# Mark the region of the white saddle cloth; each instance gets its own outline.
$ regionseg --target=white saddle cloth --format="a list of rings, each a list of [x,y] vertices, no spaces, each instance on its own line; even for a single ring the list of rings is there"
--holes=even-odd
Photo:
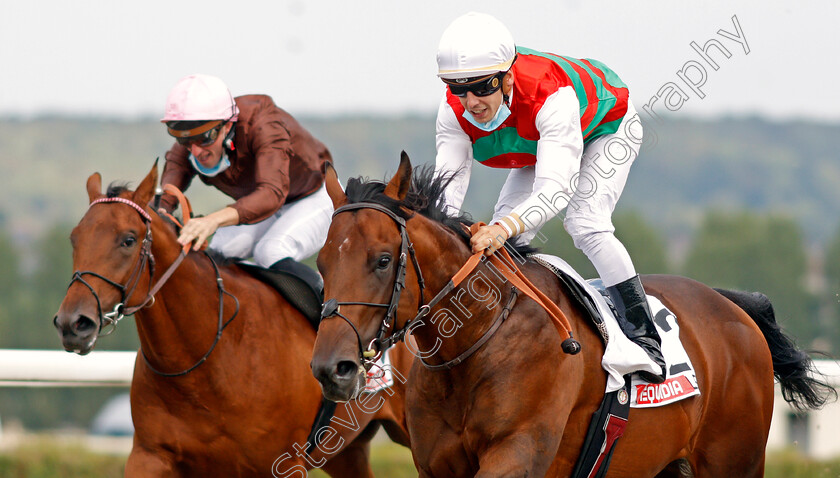
[[[658,318],[654,322],[662,340],[662,350],[666,363],[666,380],[663,384],[652,385],[633,374],[631,386],[631,406],[638,408],[661,406],[691,396],[699,394],[694,369],[679,339],[679,328],[675,317],[656,297],[648,296],[648,300],[653,316]],[[606,341],[605,350],[601,363],[607,374],[607,393],[623,388],[625,375],[640,371],[647,371],[655,374],[659,374],[659,369],[643,349],[628,339],[621,330],[612,310],[600,292],[591,284],[585,280],[567,263],[559,257],[543,254],[531,256],[565,273],[579,283],[595,304],[604,322],[606,330]]]

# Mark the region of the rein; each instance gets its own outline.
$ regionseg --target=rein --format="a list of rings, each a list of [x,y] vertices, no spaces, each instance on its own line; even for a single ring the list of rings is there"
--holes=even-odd
[[[121,284],[93,271],[74,271],[68,288],[78,281],[88,288],[97,302],[100,324],[98,336],[106,336],[114,332],[119,321],[126,316],[134,315],[138,310],[154,305],[155,301],[154,297],[171,277],[184,259],[192,244],[184,244],[178,256],[155,284],[151,286],[151,280],[154,276],[155,261],[151,252],[152,236],[151,226],[152,218],[142,206],[126,198],[113,197],[96,199],[90,203],[89,208],[101,203],[121,203],[134,208],[141,216],[146,227],[146,232],[144,237],[138,262],[125,284]],[[238,299],[225,290],[219,269],[214,260],[205,252],[215,270],[217,287],[219,291],[219,308],[217,333],[214,341],[210,348],[195,364],[184,370],[173,373],[162,372],[153,367],[142,349],[141,353],[147,366],[156,374],[166,377],[172,377],[185,375],[201,365],[209,356],[219,341],[222,331],[238,314],[240,306]],[[91,285],[83,279],[84,275],[91,275],[118,289],[121,294],[121,299],[112,312],[103,314],[99,296]],[[139,282],[140,276],[147,263],[149,264],[150,286],[145,298],[138,305],[126,307],[125,303],[133,294]],[[168,184],[163,187],[165,191],[177,197],[186,223],[191,215],[191,208],[189,202],[180,190],[172,185]],[[223,321],[224,295],[230,296],[236,302],[236,308],[231,318]],[[183,227],[175,218],[166,214],[178,227]],[[112,327],[105,334],[101,331],[108,326]]]
[[[235,318],[238,314],[240,309],[240,305],[239,301],[236,297],[225,290],[218,265],[207,252],[203,252],[210,261],[213,266],[216,276],[216,280],[218,291],[218,300],[219,304],[218,315],[217,332],[213,342],[205,354],[191,366],[179,372],[162,372],[153,366],[142,348],[140,351],[145,363],[150,370],[156,374],[165,377],[174,377],[186,375],[206,361],[220,340],[223,331]],[[236,307],[234,312],[230,318],[225,322],[223,318],[224,308],[224,295],[230,296],[235,302]]]
[[[321,315],[321,320],[336,316],[342,319],[350,325],[356,336],[362,362],[367,365],[373,364],[380,353],[405,338],[406,333],[410,331],[418,321],[430,313],[431,309],[470,275],[484,257],[483,251],[472,255],[445,286],[434,296],[428,304],[424,304],[424,293],[425,285],[422,274],[414,249],[407,232],[405,220],[386,207],[377,203],[361,202],[342,206],[334,211],[333,217],[343,212],[361,209],[373,209],[384,213],[397,223],[400,230],[401,240],[400,258],[390,303],[350,302],[340,302],[336,299],[329,299],[324,304]],[[567,336],[560,346],[564,352],[573,355],[581,351],[581,346],[573,337],[570,324],[562,310],[529,281],[518,268],[505,248],[502,248],[486,260],[513,285],[507,302],[491,326],[471,347],[457,357],[438,365],[429,364],[421,357],[421,361],[426,368],[433,370],[451,369],[464,361],[489,340],[509,314],[513,307],[520,292],[524,293],[544,308],[561,334]],[[417,313],[414,318],[408,320],[401,329],[394,331],[391,335],[384,337],[385,332],[395,324],[397,307],[402,289],[405,288],[406,257],[408,251],[416,272],[420,289],[420,300]],[[340,313],[340,305],[359,305],[388,308],[376,336],[365,349],[358,329],[347,317]],[[476,223],[471,226],[470,231],[473,235],[484,223]]]

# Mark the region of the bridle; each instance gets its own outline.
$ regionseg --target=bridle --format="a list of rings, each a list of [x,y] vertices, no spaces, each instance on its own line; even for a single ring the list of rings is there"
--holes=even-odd
[[[341,302],[333,298],[325,301],[321,315],[321,320],[337,316],[350,325],[357,338],[361,362],[367,370],[374,364],[379,354],[404,338],[421,319],[427,315],[436,304],[457,287],[459,283],[473,271],[484,257],[482,253],[474,254],[443,288],[428,303],[424,303],[425,284],[412,242],[409,237],[404,219],[385,206],[371,202],[361,202],[341,206],[334,211],[333,218],[340,213],[361,209],[373,209],[384,213],[396,222],[400,230],[401,241],[400,255],[390,302],[386,304],[380,303],[349,301]],[[580,350],[580,344],[572,337],[571,328],[564,314],[527,280],[513,264],[512,260],[505,250],[501,249],[503,255],[511,267],[502,269],[503,274],[513,284],[507,302],[493,323],[471,347],[456,357],[441,364],[430,365],[420,356],[421,363],[430,370],[448,370],[463,362],[489,340],[509,315],[521,291],[544,307],[554,320],[568,335],[561,345],[563,351],[569,354],[577,354]],[[340,313],[340,305],[360,305],[387,309],[376,336],[365,350],[358,328],[347,317]],[[403,326],[386,337],[386,333],[395,323],[397,309],[401,292],[405,287],[407,256],[410,256],[416,272],[420,293],[420,298],[417,312],[414,318],[408,320]],[[511,269],[516,272],[505,272]]]
[[[155,261],[151,251],[152,238],[151,223],[151,216],[139,205],[128,199],[119,197],[98,198],[90,203],[89,208],[101,203],[118,203],[125,204],[135,209],[143,219],[146,230],[141,246],[140,255],[135,267],[125,284],[121,284],[94,271],[75,271],[72,276],[69,287],[78,282],[87,287],[96,300],[100,322],[99,323],[98,336],[106,336],[114,332],[119,321],[127,315],[131,315],[141,309],[154,303],[154,297],[151,280],[154,276]],[[83,278],[88,275],[95,277],[118,289],[121,295],[120,300],[111,312],[103,313],[100,299],[95,289]],[[125,303],[133,294],[139,282],[141,274],[147,263],[150,277],[149,289],[144,300],[137,305],[126,308]],[[169,269],[173,270],[184,257],[179,256],[179,258]]]
[[[415,269],[420,293],[420,304],[424,303],[424,296],[425,284],[413,245],[409,238],[406,228],[405,220],[386,207],[377,203],[367,202],[361,202],[341,206],[334,211],[333,218],[340,213],[361,209],[372,209],[382,212],[394,220],[400,229],[401,241],[400,252],[396,274],[390,302],[386,303],[357,302],[353,301],[340,302],[333,298],[325,301],[321,314],[321,320],[336,316],[342,319],[350,325],[356,336],[362,362],[369,366],[374,363],[379,354],[403,339],[413,320],[408,322],[400,329],[385,337],[386,332],[393,326],[396,320],[396,313],[402,290],[405,288],[407,258],[410,257]],[[341,305],[360,305],[387,309],[376,336],[371,340],[366,350],[363,345],[360,333],[355,325],[347,317],[340,313]],[[429,307],[421,305],[418,310],[418,318],[427,315]]]
[[[76,282],[80,282],[89,290],[96,300],[100,322],[98,336],[105,336],[114,332],[119,321],[125,317],[132,315],[141,309],[152,306],[155,301],[155,295],[169,279],[184,259],[192,244],[184,245],[178,256],[154,285],[151,284],[154,277],[155,261],[151,250],[152,240],[151,217],[142,206],[128,199],[120,197],[109,197],[93,200],[88,207],[103,203],[120,203],[130,206],[140,214],[144,222],[146,229],[137,264],[124,285],[93,271],[74,271],[68,289]],[[178,372],[162,372],[153,366],[142,349],[140,351],[147,366],[156,374],[166,377],[182,376],[194,370],[206,360],[219,342],[223,330],[238,314],[240,307],[238,299],[224,289],[223,281],[218,266],[211,256],[205,252],[214,269],[219,297],[219,306],[217,332],[214,341],[206,353],[190,367]],[[121,299],[111,312],[103,314],[100,299],[94,288],[83,277],[87,275],[93,276],[118,289],[121,295]],[[146,264],[148,264],[149,276],[149,289],[144,299],[138,305],[126,307],[125,302],[133,295]],[[190,209],[188,201],[176,187],[167,184],[163,189],[179,198],[185,223],[190,218]],[[235,302],[235,312],[226,322],[223,318],[224,304],[224,295],[230,296]],[[102,333],[103,328],[111,327],[106,333]],[[171,220],[178,224],[177,220],[170,216]]]

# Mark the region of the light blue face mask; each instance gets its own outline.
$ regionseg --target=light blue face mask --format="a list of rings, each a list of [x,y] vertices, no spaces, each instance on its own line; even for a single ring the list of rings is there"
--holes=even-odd
[[[496,114],[493,119],[486,123],[479,123],[474,119],[473,115],[469,113],[469,111],[465,110],[462,116],[473,125],[482,130],[489,132],[494,130],[497,128],[510,116],[511,112],[506,103],[503,102],[498,109]]]
[[[229,168],[230,162],[226,153],[224,153],[217,165],[211,168],[207,168],[201,165],[191,153],[189,157],[190,162],[197,172],[204,176],[210,177],[214,177]]]

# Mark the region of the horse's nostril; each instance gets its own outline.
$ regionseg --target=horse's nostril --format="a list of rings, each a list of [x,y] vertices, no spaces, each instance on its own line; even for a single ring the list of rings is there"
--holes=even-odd
[[[90,331],[95,329],[96,325],[93,320],[86,316],[80,316],[77,320],[73,325],[74,332],[78,334],[82,334]]]
[[[347,360],[338,362],[336,368],[336,376],[339,378],[350,378],[355,373],[358,368],[354,362]]]

